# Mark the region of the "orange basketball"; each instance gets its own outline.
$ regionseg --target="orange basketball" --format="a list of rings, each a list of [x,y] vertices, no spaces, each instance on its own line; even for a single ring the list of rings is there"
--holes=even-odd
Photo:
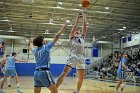
[[[86,8],[90,6],[90,1],[88,0],[81,0],[81,4],[83,8]]]

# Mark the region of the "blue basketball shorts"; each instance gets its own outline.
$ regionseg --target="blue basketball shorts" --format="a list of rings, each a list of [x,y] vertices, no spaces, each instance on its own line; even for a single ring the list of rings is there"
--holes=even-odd
[[[124,71],[120,70],[117,70],[117,75],[118,79],[121,79],[119,80],[124,79],[125,79]]]
[[[11,76],[14,77],[12,76],[17,76],[17,74],[16,69],[10,68],[6,68],[5,71],[4,76],[8,76],[6,77]]]
[[[43,71],[35,71],[34,74],[34,87],[47,87],[47,88],[54,84],[55,84],[55,83],[51,75],[50,71],[46,70],[41,70]]]

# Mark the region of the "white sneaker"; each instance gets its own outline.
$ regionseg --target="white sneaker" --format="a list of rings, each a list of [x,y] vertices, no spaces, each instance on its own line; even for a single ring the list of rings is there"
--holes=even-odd
[[[23,93],[23,90],[19,88],[17,88],[17,92],[19,93]]]

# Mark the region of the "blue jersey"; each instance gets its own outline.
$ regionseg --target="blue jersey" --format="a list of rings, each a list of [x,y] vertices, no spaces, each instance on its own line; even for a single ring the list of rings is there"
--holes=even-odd
[[[15,61],[13,56],[12,56],[8,58],[6,65],[6,70],[8,68],[15,69]]]
[[[49,42],[46,44],[42,45],[42,46],[37,48],[33,48],[33,53],[35,57],[36,63],[36,68],[50,68],[50,49],[52,48],[53,44],[53,42]]]
[[[122,66],[122,63],[126,64],[124,63],[126,63],[126,59],[124,58],[123,57],[119,63],[118,68],[118,70],[124,70]]]

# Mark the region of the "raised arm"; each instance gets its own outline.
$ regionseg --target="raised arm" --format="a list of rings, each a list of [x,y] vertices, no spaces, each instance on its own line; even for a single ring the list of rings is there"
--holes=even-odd
[[[80,14],[81,16],[80,12],[77,16],[76,21],[69,35],[69,39],[71,39],[74,35],[74,33],[75,31],[80,18]]]
[[[14,56],[14,60],[18,62],[27,62],[29,60],[20,60],[15,57]]]
[[[31,37],[29,40],[29,49],[32,50],[34,48],[33,43],[33,41]]]
[[[63,31],[64,31],[67,26],[67,23],[65,23],[63,27],[61,29],[55,36],[53,40],[54,45],[55,44],[61,35]]]
[[[84,10],[82,14],[83,14],[83,19],[82,30],[82,34],[85,39],[85,37],[87,32],[86,21],[86,13],[85,15]]]

